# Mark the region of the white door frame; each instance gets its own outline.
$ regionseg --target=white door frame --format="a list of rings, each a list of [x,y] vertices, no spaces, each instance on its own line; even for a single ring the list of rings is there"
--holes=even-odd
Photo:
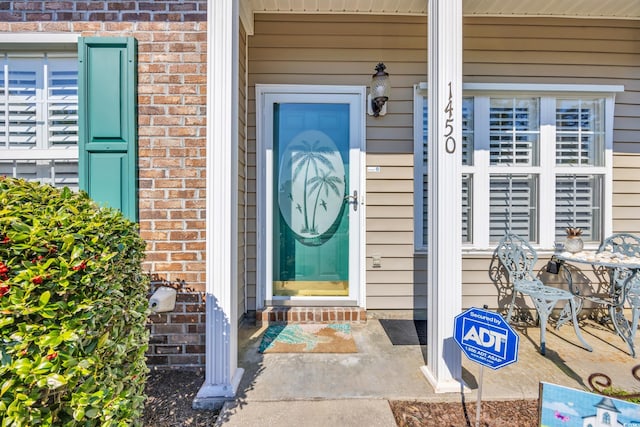
[[[257,260],[256,307],[259,311],[269,304],[286,305],[298,304],[303,305],[325,304],[365,307],[365,244],[366,228],[365,200],[366,130],[365,102],[366,98],[366,86],[286,85],[268,85],[256,84],[256,159],[257,165],[256,182],[257,225],[256,230]],[[356,213],[350,209],[349,218],[350,226],[349,296],[345,297],[272,297],[272,209],[273,197],[271,184],[273,179],[272,159],[273,131],[273,110],[270,106],[276,101],[283,102],[316,103],[348,103],[350,107],[350,163],[350,185],[358,191],[358,209]]]

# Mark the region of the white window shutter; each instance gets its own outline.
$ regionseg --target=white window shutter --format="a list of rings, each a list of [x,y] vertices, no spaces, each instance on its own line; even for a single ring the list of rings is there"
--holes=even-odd
[[[48,86],[48,140],[50,145],[71,144],[77,145],[78,139],[78,74],[77,67],[74,69],[70,67],[67,61],[53,60],[49,61]]]
[[[556,193],[555,197],[556,211],[556,238],[561,239],[566,236],[565,228],[570,227],[583,229],[583,239],[587,241],[598,241],[602,240],[601,229],[601,222],[602,189],[603,177],[596,175],[557,175],[556,180]]]
[[[537,231],[536,226],[538,222],[537,207],[537,175],[490,175],[490,241],[498,241],[504,236],[505,232],[511,232],[531,241],[537,241]]]
[[[490,161],[492,165],[537,166],[539,161],[538,147],[539,133],[539,127],[538,98],[491,98],[491,104],[489,116]]]

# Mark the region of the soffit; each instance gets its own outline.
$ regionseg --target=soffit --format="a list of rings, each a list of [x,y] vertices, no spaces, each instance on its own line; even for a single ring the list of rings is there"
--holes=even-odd
[[[463,12],[465,16],[522,16],[596,18],[632,19],[640,19],[640,0],[463,0]],[[254,13],[337,13],[360,14],[424,15],[427,13],[427,0],[242,0],[244,7]]]

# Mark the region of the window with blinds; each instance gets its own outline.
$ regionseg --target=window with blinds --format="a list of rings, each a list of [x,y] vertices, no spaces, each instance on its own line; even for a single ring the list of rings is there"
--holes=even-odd
[[[604,117],[604,99],[557,99],[556,104],[556,165],[604,166],[604,141],[605,137],[603,121]]]
[[[489,179],[489,204],[490,208],[489,225],[490,241],[499,241],[507,231],[526,238],[531,241],[537,241],[538,194],[537,175],[530,174],[524,175],[508,174],[506,175],[491,175]]]
[[[78,81],[77,58],[68,54],[38,53],[25,54],[11,53],[0,54],[0,151],[2,155],[0,161],[0,175],[10,176],[39,181],[56,186],[66,186],[77,189],[78,185]]]
[[[491,98],[489,116],[489,131],[490,165],[537,166],[539,162],[538,148],[539,130],[538,99],[525,99],[511,98],[505,99]]]
[[[428,232],[428,147],[427,143],[428,127],[428,104],[426,96],[423,96],[419,107],[422,117],[421,126],[422,130],[420,148],[421,163],[416,164],[416,194],[422,194],[420,208],[416,215],[420,222],[417,227],[416,247],[426,247]],[[473,98],[463,98],[462,117],[463,128],[462,133],[462,164],[467,165],[473,165],[473,145],[474,141],[473,118]],[[471,214],[472,210],[471,199],[472,177],[469,173],[462,176],[462,242],[471,242],[472,232]]]
[[[556,222],[555,236],[558,241],[562,241],[566,234],[566,227],[577,227],[583,229],[583,240],[588,241],[599,241],[603,238],[601,229],[602,219],[603,187],[603,175],[556,175],[556,182],[555,206]]]
[[[611,165],[607,163],[606,151],[611,149],[612,131],[604,125],[613,118],[613,97],[609,94],[598,95],[574,93],[534,93],[529,86],[520,95],[511,89],[506,97],[498,90],[495,94],[485,90],[472,96],[467,93],[463,97],[462,120],[463,124],[462,183],[462,229],[463,243],[467,248],[489,249],[504,236],[505,232],[513,232],[536,244],[552,247],[554,241],[564,240],[566,227],[581,227],[585,242],[599,242],[603,237],[607,213],[605,205],[610,198]],[[427,214],[428,202],[427,185],[429,179],[427,165],[427,93],[416,89],[416,114],[420,114],[420,123],[416,122],[416,244],[417,249],[426,249],[428,231]]]

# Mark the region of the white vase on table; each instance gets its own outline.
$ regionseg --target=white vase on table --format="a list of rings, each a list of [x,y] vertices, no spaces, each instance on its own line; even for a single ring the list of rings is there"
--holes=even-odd
[[[581,237],[579,236],[567,236],[567,237],[564,244],[564,250],[573,253],[581,252],[584,246],[584,243]]]

